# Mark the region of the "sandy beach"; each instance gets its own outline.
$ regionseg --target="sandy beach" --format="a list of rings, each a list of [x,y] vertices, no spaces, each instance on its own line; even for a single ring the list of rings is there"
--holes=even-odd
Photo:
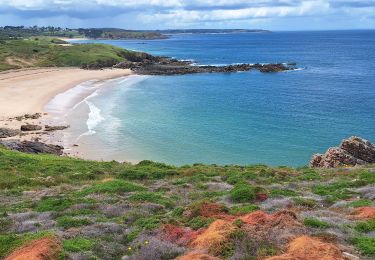
[[[117,69],[95,70],[84,70],[77,68],[42,68],[40,69],[34,69],[13,71],[9,71],[0,73],[0,118],[3,119],[28,114],[44,112],[43,107],[55,96],[85,81],[92,80],[103,80],[130,75],[132,72],[129,70]]]

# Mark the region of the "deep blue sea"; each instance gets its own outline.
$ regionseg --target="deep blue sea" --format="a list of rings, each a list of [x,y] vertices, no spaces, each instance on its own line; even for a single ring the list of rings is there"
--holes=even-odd
[[[293,32],[214,34],[195,34],[175,35],[166,40],[88,41],[106,43],[129,49],[194,61],[198,64],[265,63],[286,62],[296,62],[299,70],[281,73],[263,74],[256,71],[226,74],[201,74],[195,75],[135,77],[112,81],[89,99],[90,116],[87,122],[91,132],[82,139],[86,143],[101,143],[101,148],[97,150],[103,159],[119,159],[133,161],[148,159],[178,165],[195,163],[244,164],[264,163],[271,165],[306,166],[313,153],[324,152],[329,146],[337,146],[341,140],[352,135],[357,135],[375,142],[375,31],[323,31],[319,32]]]

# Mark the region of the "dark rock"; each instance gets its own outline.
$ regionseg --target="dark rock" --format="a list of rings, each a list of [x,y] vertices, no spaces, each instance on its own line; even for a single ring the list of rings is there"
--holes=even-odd
[[[34,125],[28,124],[30,125],[22,125],[21,127],[21,131],[35,131],[42,130],[42,127],[38,125]]]
[[[18,135],[21,133],[20,130],[7,128],[0,128],[0,138],[4,138],[11,137]]]
[[[25,119],[38,119],[43,116],[42,115],[41,113],[36,113],[34,114],[26,114],[22,116],[18,116],[13,119],[15,119],[19,121],[21,121]]]
[[[47,144],[41,142],[35,141],[31,141],[9,140],[2,140],[4,141],[0,141],[0,145],[2,145],[11,150],[16,150],[22,152],[36,154],[44,153],[47,154],[63,155],[63,150],[64,148],[62,146]]]
[[[197,66],[193,65],[192,61],[183,61],[161,56],[155,56],[145,53],[129,53],[127,57],[126,56],[127,61],[121,62],[113,66],[113,68],[131,69],[138,74],[149,75],[178,75],[200,73],[227,73],[243,71],[248,71],[254,69],[258,70],[263,73],[278,72],[294,69],[295,63],[285,64],[278,63],[276,64],[240,64],[221,66]]]
[[[343,140],[339,147],[329,148],[325,154],[314,154],[310,162],[310,167],[321,168],[331,168],[348,166],[365,165],[363,164],[375,163],[375,145],[366,140],[359,137],[352,136],[349,139]]]
[[[45,125],[45,130],[47,131],[51,131],[64,130],[70,127],[68,126],[53,126]]]
[[[24,117],[26,119],[38,119],[43,115],[40,113],[36,113],[34,114],[25,114]]]

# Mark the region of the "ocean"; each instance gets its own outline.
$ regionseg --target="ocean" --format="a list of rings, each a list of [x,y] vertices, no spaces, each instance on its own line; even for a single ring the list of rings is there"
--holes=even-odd
[[[375,143],[375,31],[322,31],[318,32],[291,32],[212,34],[187,34],[173,35],[170,39],[149,41],[141,40],[101,40],[79,41],[79,43],[97,42],[110,44],[133,50],[143,51],[156,55],[163,55],[185,60],[191,60],[200,65],[215,64],[296,62],[298,69],[294,71],[264,74],[256,71],[225,74],[204,74],[173,76],[133,76],[97,83],[87,82],[77,87],[77,91],[91,91],[89,97],[82,101],[70,104],[66,113],[72,126],[66,137],[66,142],[76,144],[85,149],[87,156],[92,159],[115,160],[137,162],[145,159],[176,165],[197,163],[234,164],[248,165],[261,163],[270,165],[305,166],[314,153],[324,152],[328,147],[337,146],[343,139],[355,134]]]

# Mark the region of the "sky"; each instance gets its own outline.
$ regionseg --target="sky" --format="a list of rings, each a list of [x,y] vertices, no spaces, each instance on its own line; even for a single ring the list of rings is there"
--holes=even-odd
[[[375,0],[242,0],[0,0],[0,26],[8,25],[45,26],[49,25],[73,28],[86,27],[112,27],[128,29],[168,29],[191,28],[234,28],[280,30],[292,31],[297,30],[323,30],[346,29],[375,29]]]

